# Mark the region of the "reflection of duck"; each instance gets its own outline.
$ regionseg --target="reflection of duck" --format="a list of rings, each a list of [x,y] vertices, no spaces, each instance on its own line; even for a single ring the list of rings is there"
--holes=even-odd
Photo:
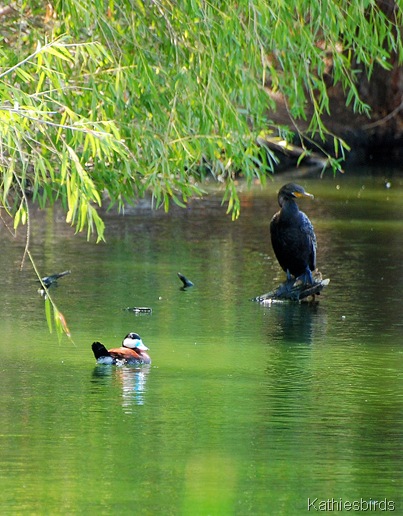
[[[143,405],[145,401],[146,383],[150,368],[146,365],[140,368],[131,368],[125,367],[116,369],[117,374],[121,382],[122,388],[122,405],[125,409],[127,411],[132,404]]]
[[[118,383],[122,390],[122,405],[127,413],[132,405],[143,405],[145,402],[145,396],[147,388],[147,377],[150,372],[151,366],[147,365],[141,365],[130,367],[106,367],[101,364],[97,364],[94,368],[92,375],[94,380],[104,385],[108,385]]]
[[[114,348],[107,350],[104,345],[99,342],[94,342],[92,345],[93,352],[96,359],[99,364],[109,364],[121,365],[128,364],[132,365],[151,364],[151,359],[147,353],[148,349],[143,343],[141,338],[137,333],[131,332],[124,339],[120,348]]]
[[[281,210],[274,215],[270,225],[271,239],[274,252],[280,265],[287,274],[287,279],[290,280],[292,275],[296,278],[302,276],[306,284],[314,284],[311,272],[316,270],[316,238],[312,224],[306,214],[299,209],[294,199],[304,197],[314,197],[300,186],[293,183],[290,183],[283,186],[278,193],[278,200]]]

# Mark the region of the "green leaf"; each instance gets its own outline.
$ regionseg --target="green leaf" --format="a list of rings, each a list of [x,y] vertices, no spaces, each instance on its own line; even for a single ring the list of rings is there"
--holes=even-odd
[[[48,326],[49,331],[51,334],[53,330],[52,319],[52,307],[51,302],[49,297],[46,297],[45,300],[45,310],[46,318]]]

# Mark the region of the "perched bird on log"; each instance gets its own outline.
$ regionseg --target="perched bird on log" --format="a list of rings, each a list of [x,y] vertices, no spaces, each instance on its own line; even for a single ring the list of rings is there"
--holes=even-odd
[[[98,364],[115,365],[123,365],[125,364],[132,365],[151,364],[151,357],[145,352],[149,350],[143,343],[141,338],[137,333],[131,332],[124,339],[121,347],[107,350],[104,345],[99,342],[94,342],[92,345],[92,350],[96,359]]]
[[[314,284],[311,272],[316,270],[316,246],[317,248],[316,236],[312,224],[307,216],[304,212],[300,211],[295,199],[305,197],[313,198],[312,194],[308,193],[299,185],[292,183],[288,183],[281,188],[278,194],[278,202],[281,209],[273,217],[270,224],[270,229],[272,246],[277,259],[281,267],[287,274],[287,281],[293,281],[299,279],[306,284]]]

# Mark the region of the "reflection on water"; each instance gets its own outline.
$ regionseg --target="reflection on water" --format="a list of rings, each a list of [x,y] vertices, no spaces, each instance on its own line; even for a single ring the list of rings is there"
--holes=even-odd
[[[262,308],[266,316],[265,320],[268,328],[268,334],[273,340],[290,344],[312,344],[315,339],[325,335],[327,331],[327,314],[325,309],[318,303],[302,303],[276,302],[267,307]]]
[[[117,384],[121,387],[122,393],[122,406],[125,410],[129,414],[131,405],[143,405],[145,401],[146,385],[147,379],[151,366],[147,365],[143,365],[137,368],[130,366],[96,365],[93,371],[93,380],[108,385],[112,383]]]

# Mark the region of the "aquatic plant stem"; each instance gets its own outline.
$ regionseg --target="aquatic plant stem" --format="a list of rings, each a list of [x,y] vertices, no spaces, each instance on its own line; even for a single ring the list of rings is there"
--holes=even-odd
[[[45,293],[45,309],[49,330],[52,331],[52,325],[47,303],[52,307],[57,336],[60,341],[61,334],[64,333],[74,345],[74,342],[71,337],[71,334],[64,316],[57,307],[50,294],[48,289],[43,282],[32,255],[29,248],[30,242],[31,227],[30,220],[30,214],[28,200],[24,189],[18,175],[14,172],[14,177],[20,189],[22,202],[24,205],[26,213],[26,221],[27,227],[25,245],[20,267],[20,271],[22,271],[27,256],[42,287]]]

